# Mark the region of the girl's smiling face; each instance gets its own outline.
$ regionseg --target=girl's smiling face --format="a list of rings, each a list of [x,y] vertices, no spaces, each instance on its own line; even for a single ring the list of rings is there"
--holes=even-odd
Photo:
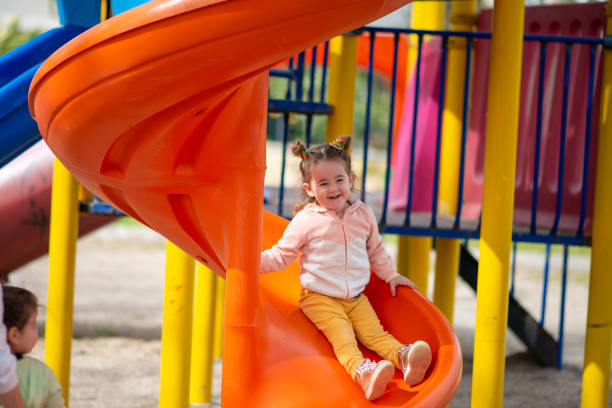
[[[353,176],[348,174],[342,160],[330,159],[332,160],[323,160],[315,164],[311,170],[311,179],[309,183],[304,183],[303,187],[309,197],[314,197],[318,204],[329,210],[334,210],[341,218],[347,206],[347,202],[349,198],[353,182]]]

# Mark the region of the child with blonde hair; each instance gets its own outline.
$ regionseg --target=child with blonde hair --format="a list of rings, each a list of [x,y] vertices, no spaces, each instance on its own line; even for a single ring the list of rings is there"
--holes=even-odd
[[[25,289],[13,286],[3,285],[3,297],[4,313],[3,319],[7,332],[7,340],[12,352],[17,358],[17,375],[19,379],[19,386],[26,408],[61,408],[65,407],[60,384],[51,369],[41,361],[24,355],[32,351],[38,340],[38,330],[36,323],[38,312],[38,299],[33,293]]]
[[[383,246],[374,214],[367,205],[351,196],[354,177],[349,153],[351,138],[346,136],[308,150],[301,141],[296,141],[292,147],[293,154],[301,158],[300,168],[306,199],[295,206],[294,216],[279,242],[261,254],[261,273],[283,270],[301,253],[300,264],[300,281],[302,288],[299,304],[303,312],[330,342],[339,361],[362,389],[368,401],[381,397],[394,372],[394,366],[402,370],[404,381],[411,386],[422,381],[431,362],[430,346],[423,341],[403,345],[383,328],[367,297],[362,293],[370,279],[370,269],[388,284],[392,295],[396,294],[396,288],[403,285],[416,288],[411,281],[397,273],[395,265]],[[385,358],[377,363],[364,358],[356,341]]]

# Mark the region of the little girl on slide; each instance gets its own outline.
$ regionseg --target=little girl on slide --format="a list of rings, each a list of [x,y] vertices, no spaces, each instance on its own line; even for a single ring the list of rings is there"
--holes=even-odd
[[[397,273],[394,263],[384,248],[375,217],[371,209],[364,203],[351,197],[354,176],[351,170],[351,160],[347,152],[350,147],[351,137],[342,137],[331,143],[308,149],[298,140],[292,146],[293,153],[301,159],[300,167],[306,199],[295,206],[293,219],[287,227],[280,241],[261,255],[261,273],[283,270],[302,252],[300,271],[301,295],[299,302],[302,311],[329,340],[338,360],[363,390],[368,401],[376,399],[383,395],[386,386],[394,374],[394,366],[402,370],[404,381],[411,386],[421,382],[431,362],[431,352],[428,343],[419,340],[412,344],[402,344],[383,328],[367,297],[362,293],[370,278],[370,268],[389,285],[391,293],[395,295],[397,286],[404,285],[415,288],[411,281]],[[357,345],[358,341],[385,359],[377,363],[364,358]]]

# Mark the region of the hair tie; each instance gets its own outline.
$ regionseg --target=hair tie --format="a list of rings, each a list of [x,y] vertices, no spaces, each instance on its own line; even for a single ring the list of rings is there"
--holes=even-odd
[[[309,149],[305,149],[300,157],[301,157],[302,161],[303,160],[310,154],[310,150]]]
[[[343,142],[341,138],[337,138],[337,139],[331,142],[330,143],[331,146],[339,150],[339,151],[343,151]]]

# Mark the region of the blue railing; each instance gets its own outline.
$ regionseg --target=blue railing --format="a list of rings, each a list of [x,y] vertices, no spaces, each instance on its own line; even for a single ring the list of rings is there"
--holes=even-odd
[[[316,58],[318,46],[311,47],[311,60],[309,72],[308,92],[304,94],[306,59],[306,51],[301,52],[297,57],[293,57],[288,60],[288,65],[286,69],[275,68],[270,70],[270,78],[281,78],[287,80],[287,92],[284,99],[271,98],[269,101],[269,111],[283,113],[287,112],[298,113],[306,115],[307,127],[306,134],[309,139],[311,133],[312,117],[316,114],[331,114],[333,110],[325,101],[326,82],[328,66],[327,62],[329,46],[327,41],[323,45],[323,62],[320,66],[321,78],[318,92],[319,96],[318,101],[315,100],[317,63]]]
[[[393,234],[465,239],[479,237],[480,221],[476,220],[469,225],[463,225],[462,210],[465,199],[464,194],[469,97],[474,41],[491,39],[490,33],[417,30],[367,27],[362,30],[369,34],[370,57],[365,85],[367,90],[363,135],[357,135],[357,142],[363,136],[363,149],[360,199],[368,202],[378,214],[382,232]],[[537,121],[534,144],[535,148],[531,217],[528,227],[514,230],[513,240],[518,241],[574,245],[590,245],[590,238],[584,231],[587,209],[588,182],[591,142],[594,84],[597,47],[602,47],[603,38],[532,35],[525,35],[525,42],[536,42],[540,44],[539,79],[537,99]],[[436,119],[435,160],[433,174],[433,193],[431,199],[431,211],[427,220],[415,219],[413,208],[415,177],[415,149],[420,88],[423,42],[425,36],[441,38],[441,68],[439,100],[443,102],[445,95],[445,76],[450,38],[464,39],[466,45],[465,78],[463,105],[457,210],[452,220],[441,223],[438,213],[438,185],[440,174],[440,155],[443,103],[440,103]],[[399,73],[397,72],[399,39],[403,35],[414,35],[417,39],[417,49],[414,92],[412,96],[414,103],[410,156],[406,208],[401,215],[389,208],[389,196],[391,176],[391,148],[395,137],[394,130],[396,97],[395,92],[390,92],[386,149],[386,159],[382,194],[382,205],[376,194],[366,190],[366,180],[372,177],[367,171],[370,158],[372,99],[372,85],[374,74],[373,58],[377,35],[392,34],[394,40],[393,59],[393,73],[389,89],[394,90]],[[568,98],[571,83],[570,68],[572,61],[572,47],[575,43],[588,45],[590,51],[589,74],[585,81],[588,88],[588,102],[585,108],[587,117],[585,131],[584,160],[582,164],[582,187],[578,228],[573,232],[561,231],[559,226],[564,202],[563,189],[567,131]],[[561,44],[565,46],[560,140],[557,173],[557,197],[552,226],[546,230],[538,227],[538,200],[542,162],[542,125],[545,85],[547,50],[550,44]],[[306,65],[303,52],[296,59],[298,64],[285,72],[273,71],[271,75],[285,78],[294,84],[295,92],[291,95],[290,102],[325,104],[323,85],[319,90],[321,97],[315,103],[315,58],[310,58],[309,90],[304,94],[304,69]],[[284,183],[282,181],[276,201],[276,213],[285,216],[289,215],[284,208],[286,196]],[[332,112],[330,107],[327,111],[307,112],[305,139],[308,145],[312,138],[312,118],[315,114]],[[286,146],[291,136],[287,130],[288,124],[286,121],[283,139],[283,176],[286,163]],[[325,77],[327,70],[325,65],[319,68]]]

